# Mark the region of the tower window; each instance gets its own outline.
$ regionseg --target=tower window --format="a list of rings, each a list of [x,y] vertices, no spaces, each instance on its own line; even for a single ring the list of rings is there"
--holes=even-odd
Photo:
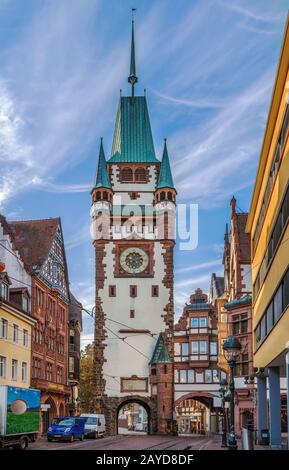
[[[153,285],[152,288],[152,297],[158,297],[159,295],[159,286],[157,285]]]
[[[170,192],[168,192],[168,200],[172,201],[172,193]]]
[[[133,172],[131,168],[124,168],[121,173],[121,182],[132,182],[133,180]]]
[[[135,285],[131,285],[130,288],[130,297],[134,297],[133,298],[137,297],[137,286]]]
[[[161,192],[160,195],[160,199],[161,201],[165,200],[165,192]]]
[[[135,172],[135,181],[138,182],[146,182],[147,178],[146,177],[146,170],[143,168],[137,168]]]
[[[130,318],[135,318],[135,310],[130,310]]]
[[[109,297],[115,297],[116,295],[116,286],[114,285],[109,285]]]

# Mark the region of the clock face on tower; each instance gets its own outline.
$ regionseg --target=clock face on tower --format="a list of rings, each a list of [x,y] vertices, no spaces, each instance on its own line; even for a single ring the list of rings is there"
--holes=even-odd
[[[144,271],[147,267],[149,262],[149,258],[147,254],[143,249],[135,247],[131,247],[126,249],[121,253],[120,258],[120,265],[124,271],[130,274],[138,274]]]

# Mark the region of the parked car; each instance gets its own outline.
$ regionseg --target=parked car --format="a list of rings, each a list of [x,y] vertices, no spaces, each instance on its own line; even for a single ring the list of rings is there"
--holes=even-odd
[[[60,440],[73,442],[75,438],[76,439],[84,440],[84,428],[85,422],[84,418],[78,417],[62,417],[64,418],[59,418],[48,428],[47,435],[47,440],[50,442],[56,440]]]
[[[92,437],[94,438],[103,437],[105,433],[106,428],[105,423],[105,416],[102,414],[81,414],[81,417],[85,419],[85,428],[84,426],[85,437]]]
[[[134,428],[135,431],[138,431],[143,432],[144,430],[143,424],[141,423],[137,423]]]

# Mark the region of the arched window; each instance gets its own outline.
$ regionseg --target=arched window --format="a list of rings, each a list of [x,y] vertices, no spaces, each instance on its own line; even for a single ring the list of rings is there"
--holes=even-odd
[[[161,192],[160,195],[160,199],[161,201],[165,200],[165,192]]]
[[[99,190],[96,194],[96,201],[102,200],[101,199],[101,193]]]
[[[146,182],[146,172],[145,168],[137,168],[135,172],[135,181],[138,182]]]
[[[124,182],[132,182],[133,180],[133,172],[131,168],[123,168],[122,172],[121,173],[121,181]]]
[[[105,190],[103,194],[103,199],[107,201],[108,199],[108,194]]]
[[[172,193],[170,192],[168,192],[168,200],[172,201]]]

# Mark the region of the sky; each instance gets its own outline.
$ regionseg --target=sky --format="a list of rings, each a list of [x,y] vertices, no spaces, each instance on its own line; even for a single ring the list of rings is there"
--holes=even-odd
[[[268,112],[289,2],[284,0],[137,0],[70,0],[0,0],[0,210],[10,221],[61,216],[65,240],[71,290],[87,309],[92,309],[94,300],[94,253],[89,233],[90,190],[94,182],[100,137],[104,138],[106,158],[110,156],[119,92],[130,93],[127,82],[130,48],[130,8],[136,7],[135,29],[137,74],[139,79],[136,91],[139,95],[146,91],[156,153],[161,160],[163,137],[168,138],[168,149],[179,203],[198,204],[198,245],[193,251],[181,251],[178,242],[175,251],[175,309],[177,318],[192,292],[199,287],[208,292],[212,272],[223,275],[222,250],[225,227],[230,218],[230,199],[235,195],[239,210],[248,212]],[[93,320],[84,313],[83,345],[93,338]]]

